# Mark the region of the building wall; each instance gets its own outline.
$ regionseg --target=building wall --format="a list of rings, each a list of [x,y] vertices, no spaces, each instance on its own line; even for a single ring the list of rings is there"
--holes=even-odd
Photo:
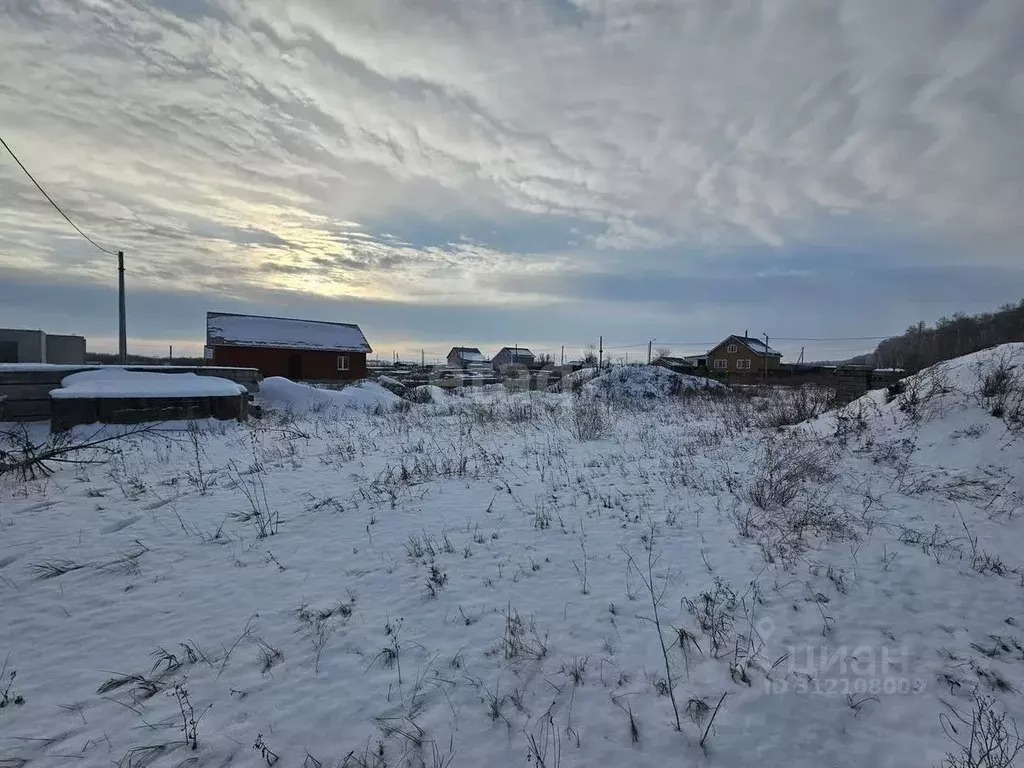
[[[85,363],[86,353],[86,339],[80,336],[66,335],[55,335],[45,334],[45,362],[53,364],[62,364],[79,365]]]
[[[233,367],[249,367],[258,369],[264,377],[277,376],[307,380],[355,380],[367,377],[366,352],[334,352],[282,349],[214,346],[212,365]],[[349,370],[344,372],[337,369],[339,355],[346,355],[349,359]],[[301,371],[296,377],[291,367],[294,356],[300,361]]]
[[[708,353],[708,370],[713,373],[738,373],[770,371],[777,370],[780,364],[780,357],[765,357],[756,354],[743,345],[737,342],[725,342]],[[742,369],[737,366],[738,360],[750,360],[750,369]],[[724,360],[728,363],[726,368],[718,368],[717,360]],[[736,352],[731,353],[727,351],[730,344],[736,343]]]
[[[17,363],[41,363],[46,362],[46,334],[39,330],[0,329],[0,341],[9,343],[4,345],[7,350],[12,342],[17,348]]]
[[[492,360],[492,366],[497,370],[513,364],[524,366],[530,366],[535,364],[535,360],[534,356],[525,354],[521,352],[516,357],[513,350],[502,349],[496,354]]]

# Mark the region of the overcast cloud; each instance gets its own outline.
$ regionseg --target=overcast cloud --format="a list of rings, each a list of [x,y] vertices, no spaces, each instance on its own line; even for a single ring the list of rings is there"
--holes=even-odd
[[[726,0],[377,0],[359,3],[305,0],[14,0],[0,16],[0,133],[78,224],[104,245],[127,251],[132,349],[199,351],[208,307],[359,322],[378,351],[437,350],[457,341],[492,348],[508,343],[577,348],[603,334],[613,344],[639,343],[653,336],[689,348],[734,332],[817,338],[886,335],[920,319],[989,308],[1021,297],[1024,217],[1024,4],[1018,0],[838,0],[834,2]],[[84,333],[93,349],[112,349],[116,330],[113,263],[70,231],[9,159],[0,157],[0,325]],[[873,343],[794,341],[779,344],[791,359],[805,345],[810,356],[834,357],[872,347]]]

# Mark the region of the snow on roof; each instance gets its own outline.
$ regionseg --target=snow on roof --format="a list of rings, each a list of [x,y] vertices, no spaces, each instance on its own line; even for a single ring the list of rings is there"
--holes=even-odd
[[[504,347],[499,352],[499,354],[506,351],[513,357],[534,357],[534,355],[528,348],[520,347],[516,348],[512,347]]]
[[[764,342],[752,337],[747,337],[736,335],[731,335],[727,341],[735,341],[743,344],[756,354],[782,357],[782,353],[768,346],[766,346]]]
[[[452,351],[462,360],[469,362],[487,362],[485,357],[478,348],[460,347],[455,347]]]
[[[358,325],[343,323],[212,312],[207,312],[207,345],[214,346],[262,347],[345,352],[372,352],[371,348]]]
[[[181,397],[216,397],[237,396],[247,392],[245,386],[226,379],[216,377],[198,376],[193,373],[162,373],[124,370],[120,367],[78,372],[63,378],[62,388],[50,390],[50,397],[57,399],[98,399]]]

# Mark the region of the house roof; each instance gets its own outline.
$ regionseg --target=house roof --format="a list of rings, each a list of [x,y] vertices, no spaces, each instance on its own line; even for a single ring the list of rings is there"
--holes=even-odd
[[[321,351],[354,352],[372,352],[371,348],[358,325],[343,323],[214,312],[207,312],[207,346],[258,347]]]
[[[528,349],[524,347],[503,347],[498,354],[500,354],[507,351],[512,357],[534,357],[534,354]]]
[[[716,349],[728,343],[736,343],[741,344],[757,355],[771,357],[782,357],[782,353],[770,347],[766,346],[764,342],[755,338],[747,336],[731,335],[714,348]]]
[[[454,347],[449,354],[449,358],[454,352],[459,359],[468,362],[487,362],[485,357],[478,348],[462,347]]]

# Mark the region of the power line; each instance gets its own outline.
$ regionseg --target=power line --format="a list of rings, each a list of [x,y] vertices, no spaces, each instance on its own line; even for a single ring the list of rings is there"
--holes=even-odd
[[[50,196],[36,180],[0,135],[0,142],[7,151],[40,192],[46,199],[75,230],[86,240],[96,248],[102,252],[112,256],[118,256],[117,252],[106,249],[99,245],[80,229]]]
[[[821,337],[817,338],[807,337],[770,337],[774,341],[873,341],[887,340],[901,334],[893,334],[888,336],[858,337]]]

